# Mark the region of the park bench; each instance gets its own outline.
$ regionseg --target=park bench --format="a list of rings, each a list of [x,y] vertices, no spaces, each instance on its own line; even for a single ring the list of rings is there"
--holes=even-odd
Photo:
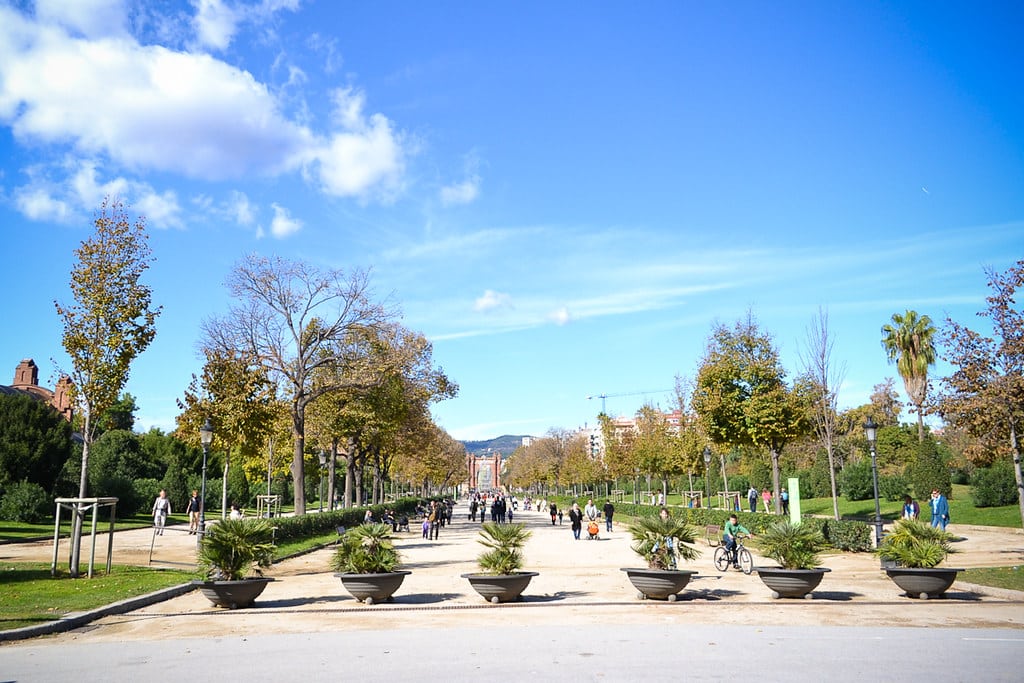
[[[718,547],[721,543],[721,525],[714,525],[708,524],[705,529],[705,539],[710,547]]]

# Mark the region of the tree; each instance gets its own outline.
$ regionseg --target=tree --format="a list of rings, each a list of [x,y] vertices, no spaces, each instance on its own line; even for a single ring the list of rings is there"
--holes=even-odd
[[[221,485],[221,518],[227,515],[231,457],[233,451],[243,457],[251,457],[261,452],[274,417],[276,388],[269,380],[263,367],[244,351],[219,348],[211,344],[202,350],[206,360],[200,377],[193,376],[183,398],[177,402],[182,412],[177,419],[177,435],[182,441],[198,446],[200,427],[208,417],[214,427],[214,445],[219,445],[224,455]]]
[[[934,341],[937,331],[930,318],[926,315],[920,317],[916,311],[908,310],[903,314],[892,314],[892,324],[887,324],[882,327],[883,338],[882,343],[890,363],[895,362],[910,401],[915,407],[917,415],[919,441],[924,442],[924,425],[923,421],[924,407],[928,391],[928,368],[935,364],[936,352]]]
[[[0,394],[0,492],[21,481],[26,481],[39,485],[48,494],[52,493],[61,470],[72,451],[72,432],[70,424],[49,404],[24,394],[8,395]]]
[[[899,418],[903,405],[899,398],[894,386],[894,380],[887,377],[885,381],[873,387],[873,392],[869,398],[872,409],[871,415],[875,420],[879,427],[899,425]],[[858,429],[861,425],[854,425]]]
[[[720,324],[715,326],[708,341],[695,384],[694,394],[691,402],[705,432],[714,443],[735,446],[751,445],[768,450],[771,456],[772,474],[776,513],[779,509],[780,475],[779,458],[784,446],[807,430],[806,397],[798,390],[789,388],[785,382],[785,373],[770,337],[761,331],[749,313],[747,319],[738,321],[732,329]]]
[[[349,338],[354,332],[382,325],[391,315],[380,305],[371,301],[368,275],[358,271],[350,273],[333,269],[322,270],[305,262],[251,255],[235,265],[226,284],[236,302],[225,317],[209,319],[204,325],[205,334],[221,349],[243,351],[261,365],[270,379],[289,395],[293,442],[291,471],[294,485],[296,514],[305,514],[305,414],[310,402],[340,387],[329,383],[313,386],[314,371],[321,366],[345,366]]]
[[[838,423],[838,390],[846,373],[845,364],[836,365],[832,358],[834,339],[831,335],[827,311],[820,309],[807,331],[806,349],[802,356],[809,387],[811,422],[814,432],[826,453],[833,505],[834,519],[839,520],[838,491],[836,478],[835,447]]]
[[[152,291],[140,281],[153,259],[148,245],[144,219],[140,218],[132,224],[121,201],[105,199],[94,221],[95,233],[75,251],[78,261],[72,269],[70,287],[74,303],[67,305],[55,302],[56,309],[63,322],[62,344],[71,361],[72,396],[82,415],[82,459],[78,498],[87,496],[89,451],[95,437],[100,416],[118,401],[118,396],[128,379],[131,362],[149,346],[156,334],[155,323],[161,308],[152,306]],[[70,573],[78,577],[83,514],[80,506],[76,511],[72,542]]]
[[[943,380],[939,403],[941,416],[949,423],[968,432],[1001,457],[1009,456],[1012,461],[1018,493],[1018,503],[1024,520],[1024,479],[1022,475],[1019,436],[1024,419],[1024,316],[1015,299],[1017,291],[1024,283],[1024,260],[1019,260],[1003,274],[987,268],[988,283],[991,293],[986,299],[987,308],[977,314],[989,320],[993,331],[993,337],[986,337],[947,317],[944,327],[947,351],[943,356],[956,370]]]

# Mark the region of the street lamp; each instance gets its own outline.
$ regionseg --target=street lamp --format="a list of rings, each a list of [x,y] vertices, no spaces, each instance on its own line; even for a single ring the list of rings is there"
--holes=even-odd
[[[214,433],[213,426],[208,416],[200,429],[200,437],[203,451],[201,495],[200,504],[200,513],[199,534],[197,534],[197,548],[205,533],[205,515],[207,464],[209,449]]]
[[[866,422],[863,426],[865,434],[869,444],[871,459],[871,465],[873,481],[873,489],[875,509],[875,518],[874,520],[876,547],[880,546],[882,535],[882,523],[880,511],[876,448],[877,429],[878,427],[871,416],[869,415]]]
[[[318,457],[320,466],[319,473],[320,476],[319,481],[319,512],[323,513],[323,472],[327,461],[327,457],[322,448],[319,452]]]
[[[711,450],[708,446],[705,446],[703,452],[703,457],[706,468],[706,476],[707,502],[706,504],[708,509],[710,509],[710,495],[711,491],[710,486],[710,464],[712,455]]]

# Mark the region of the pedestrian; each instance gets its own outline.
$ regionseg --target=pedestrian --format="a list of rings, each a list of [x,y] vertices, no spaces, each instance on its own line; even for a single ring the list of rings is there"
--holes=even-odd
[[[789,515],[789,494],[786,488],[782,487],[780,494],[780,499],[782,507],[782,511],[784,515]]]
[[[186,512],[189,516],[189,535],[194,535],[198,533],[201,507],[198,491],[193,489],[191,496],[187,505]]]
[[[610,533],[612,531],[613,521],[613,517],[615,510],[614,506],[610,500],[607,500],[603,506],[603,510],[606,526],[606,531]]]
[[[165,490],[161,489],[152,507],[152,512],[154,519],[154,533],[157,535],[163,535],[166,519],[171,511],[171,504],[168,498]]]
[[[918,519],[920,512],[919,504],[910,495],[905,496],[902,518],[907,519]]]
[[[233,520],[242,519],[244,515],[241,509],[236,504],[232,503],[230,509],[229,518]]]
[[[430,526],[430,522],[425,518],[422,523],[422,538],[429,540]]]
[[[549,511],[551,519],[551,524],[554,526],[556,523],[556,518],[558,515],[558,509],[556,503],[552,502],[549,507]]]
[[[589,499],[587,504],[584,509],[584,514],[588,522],[591,521],[597,521],[598,515],[598,509],[594,503],[593,499]]]
[[[558,524],[562,526],[563,520],[563,515],[564,511],[560,508],[557,513],[558,519]]]
[[[578,503],[574,502],[569,512],[572,532],[575,540],[579,540],[582,528],[583,514],[578,505]]]
[[[438,540],[441,523],[441,515],[443,514],[437,501],[431,501],[431,509],[427,519],[430,523],[430,538],[434,540]]]
[[[936,489],[932,489],[930,504],[932,517],[931,524],[932,528],[940,527],[944,532],[949,521],[949,510],[947,498]]]
[[[753,513],[757,511],[757,505],[758,493],[755,487],[751,485],[747,493],[750,510]]]
[[[764,508],[765,513],[770,513],[770,503],[772,498],[771,494],[766,487],[762,491],[761,496],[764,504]]]

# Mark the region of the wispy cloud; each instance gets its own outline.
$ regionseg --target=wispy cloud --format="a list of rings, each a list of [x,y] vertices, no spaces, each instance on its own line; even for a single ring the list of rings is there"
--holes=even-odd
[[[512,307],[512,300],[510,295],[487,289],[484,294],[475,300],[473,308],[475,311],[485,313],[499,309]]]

